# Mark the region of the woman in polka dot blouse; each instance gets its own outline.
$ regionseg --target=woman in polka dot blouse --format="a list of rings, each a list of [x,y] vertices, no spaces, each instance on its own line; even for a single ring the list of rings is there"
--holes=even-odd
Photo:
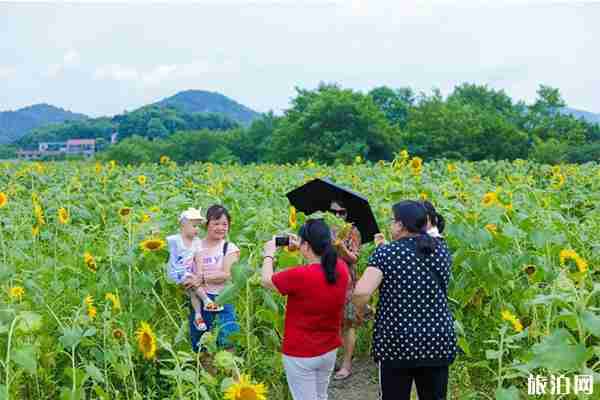
[[[379,288],[379,296],[373,340],[373,357],[379,364],[381,400],[409,400],[413,382],[416,384],[419,400],[437,400],[446,399],[448,380],[448,366],[454,361],[457,351],[453,317],[448,306],[447,289],[451,267],[451,255],[443,238],[429,236],[427,211],[421,202],[403,201],[392,206],[391,234],[393,241],[379,247],[369,259],[367,268],[356,286],[353,297],[354,305],[360,309]]]

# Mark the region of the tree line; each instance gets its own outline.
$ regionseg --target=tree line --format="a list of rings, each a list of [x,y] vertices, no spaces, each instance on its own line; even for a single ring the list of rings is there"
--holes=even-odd
[[[128,164],[157,161],[163,154],[180,163],[200,161],[254,163],[290,163],[308,159],[327,164],[352,162],[358,155],[369,161],[391,160],[395,153],[403,149],[426,160],[440,158],[477,161],[485,159],[498,160],[529,159],[545,163],[573,162],[582,163],[600,159],[600,126],[561,112],[566,105],[558,89],[542,85],[537,92],[537,97],[532,104],[514,100],[503,91],[480,85],[466,83],[458,86],[446,98],[436,89],[431,94],[419,93],[408,87],[399,88],[379,87],[365,93],[331,84],[322,84],[314,90],[297,88],[289,108],[280,115],[265,113],[246,128],[217,114],[187,114],[176,109],[151,106],[121,116],[69,123],[57,134],[52,126],[41,128],[22,140],[21,144],[47,138],[92,137],[108,137],[118,125],[120,143],[106,148],[99,156]]]

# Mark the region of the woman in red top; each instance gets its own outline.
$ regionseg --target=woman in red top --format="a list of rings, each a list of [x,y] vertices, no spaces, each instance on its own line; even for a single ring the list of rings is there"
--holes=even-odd
[[[282,351],[287,380],[294,400],[326,400],[330,377],[335,365],[337,350],[342,344],[340,332],[349,277],[348,268],[344,261],[338,257],[331,241],[331,232],[325,221],[318,219],[309,219],[300,229],[299,234],[300,240],[299,249],[307,264],[273,274],[273,264],[276,248],[274,240],[265,243],[262,276],[263,286],[277,291],[288,298],[285,317],[285,327]]]

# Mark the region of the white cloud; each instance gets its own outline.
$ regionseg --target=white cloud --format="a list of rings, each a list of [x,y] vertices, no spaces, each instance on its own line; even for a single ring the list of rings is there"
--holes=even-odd
[[[17,71],[15,67],[5,66],[0,66],[0,79],[2,80],[7,79],[7,80],[12,78],[16,76]]]
[[[135,68],[121,65],[119,64],[112,64],[99,67],[94,71],[93,78],[96,80],[104,80],[127,81],[137,81],[139,77],[139,73]]]
[[[68,69],[73,68],[79,67],[81,63],[81,59],[79,53],[76,51],[71,49],[64,54],[62,62],[58,63],[52,64],[48,67],[45,73],[46,77],[54,78]]]
[[[155,87],[160,86],[164,82],[197,78],[208,72],[215,71],[234,70],[238,68],[237,64],[231,60],[227,59],[217,63],[211,63],[202,59],[198,59],[188,63],[176,64],[161,64],[144,71],[140,71],[135,67],[118,64],[113,64],[101,66],[96,69],[93,75],[93,79],[101,80],[129,81],[140,87]]]

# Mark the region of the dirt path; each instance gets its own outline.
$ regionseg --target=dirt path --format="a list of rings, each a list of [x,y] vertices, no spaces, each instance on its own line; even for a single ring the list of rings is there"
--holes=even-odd
[[[379,388],[378,381],[378,371],[376,366],[372,360],[367,359],[355,360],[353,366],[353,373],[348,379],[341,381],[331,380],[329,391],[329,400],[377,400]],[[412,399],[416,399],[414,392]]]

